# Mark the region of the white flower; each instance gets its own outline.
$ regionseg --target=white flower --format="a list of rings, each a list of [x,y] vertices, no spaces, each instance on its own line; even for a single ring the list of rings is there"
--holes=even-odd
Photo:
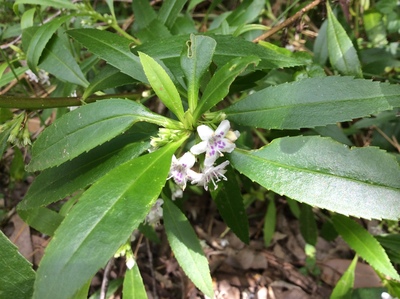
[[[229,131],[230,127],[230,124],[228,120],[223,120],[215,131],[215,132],[209,127],[205,125],[201,125],[197,127],[198,133],[202,141],[198,144],[193,146],[190,150],[193,154],[197,155],[206,152],[206,155],[204,163],[205,167],[212,166],[219,156],[223,156],[222,152],[226,152],[231,153],[236,147],[234,143],[239,136],[240,135],[238,131],[233,132]]]
[[[150,225],[158,225],[161,218],[162,218],[163,214],[162,204],[165,202],[160,198],[159,198],[153,206],[150,211],[146,217],[145,222],[149,224]]]
[[[204,169],[202,173],[197,173],[191,174],[190,178],[192,183],[192,184],[196,184],[198,186],[203,186],[206,191],[208,190],[208,185],[210,181],[212,182],[214,186],[214,190],[218,188],[217,183],[222,179],[226,181],[228,179],[223,175],[228,171],[224,168],[228,165],[229,165],[229,161],[225,161],[219,165],[215,167],[211,166]]]
[[[49,77],[47,72],[43,70],[39,70],[38,73],[39,77],[36,76],[31,70],[27,70],[25,73],[28,77],[29,81],[42,84],[43,85],[50,85]]]
[[[174,154],[172,158],[172,162],[170,170],[168,179],[173,178],[176,184],[181,187],[183,191],[186,187],[187,180],[189,174],[193,173],[194,172],[190,169],[195,163],[195,159],[194,155],[189,152],[186,152],[181,158],[177,159]]]

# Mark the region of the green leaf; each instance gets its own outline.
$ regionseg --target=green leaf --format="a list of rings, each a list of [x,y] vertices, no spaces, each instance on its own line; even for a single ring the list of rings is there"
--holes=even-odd
[[[263,231],[264,241],[265,247],[269,247],[273,238],[274,232],[275,234],[276,220],[276,207],[274,199],[270,200],[268,206],[264,221]]]
[[[158,15],[158,19],[164,23],[168,28],[171,28],[186,2],[188,1],[186,0],[164,0],[162,4],[161,8]]]
[[[227,180],[223,180],[218,184],[218,188],[212,191],[211,192],[212,197],[216,204],[219,212],[224,221],[228,226],[236,235],[242,242],[249,244],[249,226],[247,217],[244,205],[243,200],[239,186],[235,176],[231,168],[230,167],[228,171],[225,175]]]
[[[190,279],[204,294],[211,298],[212,298],[214,293],[208,263],[201,246],[191,225],[183,213],[177,208],[173,202],[164,197],[163,214],[165,229],[170,246],[179,264]]]
[[[86,153],[84,153],[78,157],[59,166],[47,169],[40,173],[31,185],[27,193],[18,206],[19,209],[29,209],[46,205],[64,198],[69,195],[78,190],[83,189],[96,181],[113,169],[119,165],[137,157],[149,148],[149,142],[140,141],[141,137],[130,134],[128,136],[122,135]]]
[[[390,102],[400,99],[400,86],[347,77],[332,76],[321,78],[311,78],[266,88],[250,95],[222,111],[227,115],[228,119],[240,124],[270,129],[291,129],[310,128],[350,120],[356,118],[363,117],[383,111],[392,109]]]
[[[30,226],[34,228],[38,231],[49,236],[53,236],[55,231],[61,223],[64,218],[59,214],[47,208],[43,207],[39,207],[34,209],[24,210],[18,209],[18,213],[21,218]]]
[[[259,57],[261,60],[258,65],[258,69],[270,69],[296,66],[306,64],[308,60],[298,57],[289,57],[276,51],[264,47],[245,40],[241,38],[227,35],[215,35],[209,34],[217,43],[213,58],[213,60],[220,68],[234,58],[244,57],[253,55]],[[180,36],[175,36],[148,42],[135,48],[135,50],[143,52],[156,59],[161,59],[174,73],[180,71],[173,68],[180,65],[179,64],[180,55],[182,48],[188,39],[188,35],[184,35]]]
[[[31,39],[26,53],[27,59],[27,63],[29,67],[33,72],[37,72],[37,66],[40,58],[47,44],[52,36],[62,24],[69,21],[74,15],[67,15],[65,16],[58,17],[47,23],[39,27],[34,34]]]
[[[44,49],[41,61],[39,65],[39,68],[43,69],[56,76],[58,79],[72,83],[82,86],[86,88],[89,84],[74,58],[69,50],[61,39],[56,36],[54,36]]]
[[[399,275],[391,263],[385,251],[376,239],[366,230],[360,225],[353,220],[345,216],[336,213],[332,218],[333,224],[337,231],[351,248],[361,257],[371,265],[375,270],[396,280],[400,280],[400,276]]]
[[[318,33],[318,35],[316,39],[315,40],[313,48],[314,56],[314,60],[322,66],[324,66],[325,65],[329,55],[328,50],[328,41],[327,32],[328,20],[325,20],[322,24]]]
[[[36,8],[32,8],[24,12],[21,18],[21,29],[23,30],[25,29],[33,26],[35,11],[36,13]]]
[[[14,80],[16,79],[15,76],[13,72],[9,71],[1,76],[0,81],[0,87],[2,87]],[[14,71],[17,77],[21,75],[26,72],[29,68],[27,67],[21,67],[14,69]]]
[[[91,149],[113,138],[127,130],[135,123],[139,121],[158,122],[160,123],[165,122],[165,118],[151,112],[142,105],[132,101],[119,99],[112,99],[99,101],[92,104],[85,105],[77,109],[66,114],[58,119],[41,134],[33,145],[32,150],[32,158],[31,162],[27,167],[28,171],[42,170],[48,168],[59,165],[78,156],[82,153]]]
[[[103,59],[113,66],[117,68],[122,72],[141,82],[147,82],[146,76],[145,76],[138,57],[133,54],[130,50],[130,46],[132,41],[128,39],[107,31],[103,31],[96,29],[86,28],[84,29],[77,29],[66,31],[70,36],[86,47],[89,51]]]
[[[299,136],[275,139],[268,145],[258,150],[248,151],[237,149],[230,154],[233,167],[259,184],[279,194],[288,196],[301,202],[340,213],[368,219],[373,218],[379,219],[384,218],[398,220],[400,213],[400,168],[395,157],[375,147],[357,148],[349,148],[328,138],[324,138],[316,136]]]
[[[143,53],[139,52],[139,57],[141,62],[143,66],[144,71],[148,80],[154,91],[167,108],[178,117],[178,118],[182,123],[184,120],[184,112],[181,99],[178,91],[175,86],[173,82],[167,73],[154,59],[147,55]]]
[[[204,90],[203,95],[194,114],[195,119],[208,110],[214,107],[218,103],[224,99],[224,97],[228,95],[230,86],[237,76],[244,71],[249,64],[257,65],[260,60],[257,56],[246,56],[242,57],[233,59],[218,70],[211,79]]]
[[[242,26],[249,23],[253,22],[261,13],[264,8],[265,4],[265,0],[257,0],[255,1],[243,1],[226,19],[230,26]]]
[[[134,12],[135,18],[135,20],[134,25],[136,30],[138,30],[146,28],[153,20],[157,18],[157,15],[153,8],[148,0],[135,0],[137,1],[132,1],[132,8]]]
[[[124,298],[135,299],[142,299],[147,298],[147,296],[140,272],[138,267],[136,263],[133,268],[127,270],[125,276],[123,286],[123,296]]]
[[[187,48],[183,50],[181,57],[181,66],[186,78],[188,85],[188,102],[192,113],[197,105],[199,88],[200,86],[200,81],[207,70],[212,60],[216,45],[216,41],[210,37],[204,36],[196,36],[192,34],[190,36],[190,41],[187,42]]]
[[[387,35],[383,18],[385,17],[378,11],[374,9],[368,9],[363,15],[363,22],[369,41],[376,47],[382,47],[388,44]]]
[[[35,273],[32,268],[32,265],[18,252],[18,248],[0,231],[0,246],[1,250],[0,259],[0,298],[9,298],[28,299],[32,298],[33,286],[35,278]]]
[[[128,238],[132,231],[138,227],[147,214],[159,195],[169,171],[173,153],[183,141],[172,143],[154,152],[122,164],[105,175],[88,189],[69,213],[56,232],[48,247],[37,272],[37,279],[35,283],[34,299],[44,299],[49,298],[68,299],[90,278],[96,273]]]
[[[33,5],[50,6],[56,8],[63,8],[67,9],[76,10],[77,8],[71,1],[67,0],[16,0],[13,6],[14,11],[15,11],[19,4],[29,4]]]
[[[317,242],[318,232],[317,226],[313,211],[311,206],[303,203],[302,205],[301,203],[301,211],[299,220],[300,224],[300,230],[303,237],[306,242],[311,245],[315,246]]]
[[[0,160],[2,156],[7,147],[8,143],[8,139],[13,128],[12,127],[5,129],[6,130],[0,132]]]
[[[100,90],[104,90],[109,88],[113,88],[119,86],[130,84],[134,82],[131,77],[125,74],[120,72],[119,69],[115,68],[110,65],[106,65],[104,68],[103,67],[90,84],[85,90],[82,96],[83,101],[89,96],[95,92]]]
[[[350,299],[352,298],[352,294],[355,278],[355,269],[357,264],[358,258],[358,256],[356,255],[347,269],[337,283],[330,297],[330,299]]]
[[[357,53],[350,39],[347,35],[345,30],[338,21],[333,13],[329,4],[329,2],[326,3],[328,14],[328,25],[327,30],[328,48],[329,58],[331,65],[341,73],[345,75],[352,75],[361,78],[363,77],[361,66]]]

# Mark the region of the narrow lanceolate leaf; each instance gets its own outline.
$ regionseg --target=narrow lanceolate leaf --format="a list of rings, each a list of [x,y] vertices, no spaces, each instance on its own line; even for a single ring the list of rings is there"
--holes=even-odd
[[[317,241],[318,233],[317,225],[316,222],[314,214],[311,206],[306,204],[302,204],[301,207],[301,211],[299,220],[300,224],[300,230],[303,237],[306,242],[311,245],[315,246]]]
[[[228,119],[240,124],[270,129],[291,129],[310,128],[349,120],[370,115],[385,110],[393,109],[389,102],[400,98],[400,86],[347,77],[332,76],[321,78],[310,78],[299,81],[266,88],[250,95],[222,111],[227,115]]]
[[[46,6],[50,6],[56,8],[64,8],[74,10],[78,9],[77,8],[71,1],[67,0],[16,0],[14,4],[14,11],[16,10],[19,4],[28,4]]]
[[[269,247],[273,238],[274,232],[275,234],[276,220],[276,207],[275,202],[273,199],[269,202],[268,206],[264,221],[263,234],[265,247]]]
[[[190,279],[204,294],[211,298],[212,298],[214,293],[208,263],[200,244],[192,227],[185,216],[173,202],[165,198],[163,208],[163,215],[165,228],[169,243],[179,264]]]
[[[224,35],[210,35],[217,43],[213,59],[213,60],[220,68],[234,58],[243,57],[253,55],[259,57],[261,60],[257,67],[259,69],[267,69],[289,67],[307,64],[307,60],[299,57],[290,57],[273,50],[264,47],[245,40],[243,38]],[[135,48],[137,50],[145,53],[154,58],[165,59],[165,64],[172,69],[171,65],[179,65],[180,54],[183,47],[188,39],[186,35],[181,35],[147,42]],[[167,65],[167,60],[171,63]]]
[[[300,136],[275,139],[272,143],[258,150],[248,151],[237,149],[230,154],[233,167],[259,184],[277,193],[308,204],[340,213],[368,219],[373,218],[379,219],[383,218],[392,219],[400,219],[400,168],[395,158],[391,155],[375,147],[357,148],[349,148],[328,138],[324,138],[316,136]]]
[[[377,271],[394,279],[400,280],[400,276],[399,275],[391,263],[385,251],[378,241],[366,230],[352,219],[336,213],[332,218],[334,227],[341,236],[356,253],[365,260]]]
[[[240,240],[247,244],[249,243],[249,229],[248,220],[244,206],[243,200],[240,189],[235,176],[233,172],[230,167],[230,170],[224,175],[228,178],[219,183],[218,188],[212,191],[211,192],[212,197],[216,204],[219,212],[224,221],[228,226],[236,235]]]
[[[164,1],[159,12],[158,19],[164,23],[167,27],[171,28],[186,2],[188,1],[186,0],[168,0]]]
[[[149,148],[149,142],[144,142],[135,140],[135,136],[131,136],[132,140],[126,140],[126,137],[120,136],[74,159],[66,162],[59,166],[47,169],[41,172],[31,185],[27,193],[24,198],[18,206],[18,210],[25,210],[47,205],[64,198],[69,195],[78,190],[83,189],[96,181],[113,169],[119,165],[137,157]]]
[[[153,113],[143,106],[133,101],[118,99],[104,100],[91,104],[85,105],[65,115],[56,121],[41,134],[32,147],[32,158],[31,163],[27,166],[28,171],[42,170],[48,168],[59,165],[78,156],[78,155],[91,149],[115,137],[128,129],[136,122],[144,120],[160,124],[164,121],[163,117]]]
[[[351,263],[348,268],[337,283],[330,297],[330,299],[351,299],[352,297],[352,291],[354,286],[355,276],[355,269],[357,264],[358,258],[357,254]]]
[[[49,236],[53,236],[55,231],[62,222],[63,218],[60,214],[54,211],[44,207],[40,207],[27,210],[23,210],[19,209],[18,213],[21,218],[25,222],[30,226],[34,228],[38,231]]]
[[[204,90],[203,95],[201,99],[195,112],[194,117],[196,118],[205,112],[213,107],[218,103],[223,100],[225,96],[229,93],[229,88],[232,83],[237,76],[246,69],[249,64],[253,64],[257,65],[260,60],[257,56],[246,56],[245,57],[235,58],[230,61],[217,71],[211,79]]]
[[[182,142],[176,142],[152,153],[132,160],[123,164],[111,171],[85,192],[57,230],[55,235],[47,248],[37,273],[37,279],[35,283],[34,299],[44,299],[49,298],[68,299],[96,273],[128,238],[132,231],[138,227],[158,197],[168,174],[173,153]]]
[[[80,85],[86,88],[89,84],[76,61],[61,39],[56,36],[55,35],[47,45],[43,52],[43,57],[41,60],[39,67],[43,69],[56,76],[60,80]]]
[[[49,22],[39,27],[39,28],[34,34],[30,41],[30,43],[27,52],[27,62],[30,69],[34,72],[36,72],[38,63],[41,56],[48,42],[54,33],[62,24],[70,20],[73,15],[66,15],[68,16],[63,16],[56,18]]]
[[[131,77],[123,73],[118,69],[110,65],[103,67],[90,84],[85,90],[81,100],[85,101],[85,99],[96,91],[103,90],[133,83],[135,81]]]
[[[15,298],[28,299],[32,298],[33,286],[35,278],[35,274],[30,263],[18,252],[18,248],[0,231],[0,249],[1,247],[0,256],[0,298]]]
[[[188,41],[187,48],[184,49],[181,56],[181,66],[186,78],[188,86],[188,100],[189,106],[192,113],[197,105],[199,88],[200,86],[200,81],[207,70],[212,60],[216,45],[216,41],[210,37],[204,36],[196,36],[192,34],[190,37],[190,41]]]
[[[139,52],[140,60],[143,66],[144,71],[148,80],[154,91],[167,108],[178,117],[179,120],[184,121],[184,112],[181,99],[179,94],[173,82],[165,70],[154,59],[147,55],[143,53]]]
[[[333,13],[329,4],[329,2],[326,3],[328,14],[328,25],[327,29],[328,47],[329,58],[331,65],[341,73],[345,75],[351,75],[362,78],[363,77],[360,62],[358,58],[357,53],[352,43],[345,30],[338,21]]]
[[[140,272],[137,264],[135,264],[133,268],[127,270],[125,276],[123,284],[123,298],[138,299],[142,299],[147,298],[147,296],[146,292]]]
[[[147,82],[146,76],[145,76],[138,57],[133,54],[130,50],[131,40],[110,32],[94,29],[87,28],[83,29],[77,29],[66,31],[69,35],[80,43],[91,52],[106,61],[111,65],[117,68],[122,72],[141,82]]]

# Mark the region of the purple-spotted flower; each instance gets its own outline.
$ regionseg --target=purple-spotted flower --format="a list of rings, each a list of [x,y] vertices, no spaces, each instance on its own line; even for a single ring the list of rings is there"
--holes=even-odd
[[[228,120],[223,120],[214,132],[211,128],[205,125],[201,125],[197,127],[197,131],[202,141],[198,144],[194,145],[190,150],[193,154],[197,155],[205,152],[206,154],[204,164],[205,168],[212,166],[219,156],[223,156],[223,152],[231,153],[236,147],[234,142],[241,134],[237,131],[233,132],[229,130],[230,128],[230,124]]]
[[[215,167],[214,166],[210,166],[205,168],[202,173],[195,173],[195,172],[190,175],[190,179],[192,183],[192,184],[196,184],[198,186],[203,186],[206,191],[208,190],[208,186],[210,182],[212,182],[214,186],[214,191],[218,187],[217,183],[222,179],[226,181],[227,179],[224,175],[226,172],[225,166],[229,165],[229,161],[225,161],[219,165]]]
[[[189,152],[186,152],[181,158],[177,159],[174,154],[172,158],[172,162],[170,170],[168,179],[173,178],[176,184],[183,190],[186,188],[187,181],[188,179],[188,175],[193,174],[191,173],[195,172],[190,169],[195,163],[195,158],[193,154]]]

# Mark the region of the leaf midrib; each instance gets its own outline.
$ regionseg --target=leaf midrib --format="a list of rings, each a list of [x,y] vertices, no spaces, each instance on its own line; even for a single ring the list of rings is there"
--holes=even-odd
[[[70,261],[72,261],[75,255],[74,253],[79,251],[81,247],[92,233],[94,229],[104,218],[104,216],[108,214],[110,210],[114,207],[125,194],[130,189],[137,183],[137,178],[133,183],[127,186],[124,191],[120,193],[120,194],[108,209],[107,209],[100,215],[103,217],[98,217],[96,222],[93,222],[90,231],[83,237],[79,243],[78,248],[77,246],[73,253],[72,251],[71,253],[62,267],[57,273],[62,273],[65,268],[69,265]],[[153,167],[158,162],[160,158],[164,157],[164,155],[160,155],[157,159],[153,159],[153,162],[149,163],[146,168],[142,171],[142,174],[146,172],[149,168]],[[132,163],[130,160],[129,162],[125,162],[128,163]],[[136,177],[138,178],[141,176],[139,175]],[[98,184],[96,182],[96,184],[92,186],[92,187]]]
[[[369,97],[365,98],[355,98],[345,99],[341,100],[341,99],[336,100],[336,99],[328,101],[321,101],[302,103],[297,103],[286,105],[270,107],[261,108],[257,108],[245,110],[230,112],[229,110],[230,108],[226,109],[224,113],[231,115],[247,113],[255,112],[270,111],[289,108],[295,108],[301,106],[301,107],[306,106],[311,106],[324,104],[341,103],[347,102],[366,101],[371,101],[389,98],[389,96],[382,95],[382,96]],[[244,99],[236,103],[238,103],[238,104],[247,99]],[[233,104],[232,108],[233,110],[235,104]],[[387,100],[386,101],[388,105],[390,105]]]
[[[281,167],[289,170],[291,169],[295,170],[299,172],[306,172],[318,175],[321,175],[345,179],[351,181],[369,186],[375,186],[384,188],[392,190],[400,193],[400,189],[395,187],[380,184],[376,184],[376,182],[361,181],[350,177],[330,173],[322,172],[320,171],[307,169],[296,166],[285,164],[267,159],[259,156],[253,155],[245,151],[240,151],[240,152],[249,157],[269,163],[278,167]]]

